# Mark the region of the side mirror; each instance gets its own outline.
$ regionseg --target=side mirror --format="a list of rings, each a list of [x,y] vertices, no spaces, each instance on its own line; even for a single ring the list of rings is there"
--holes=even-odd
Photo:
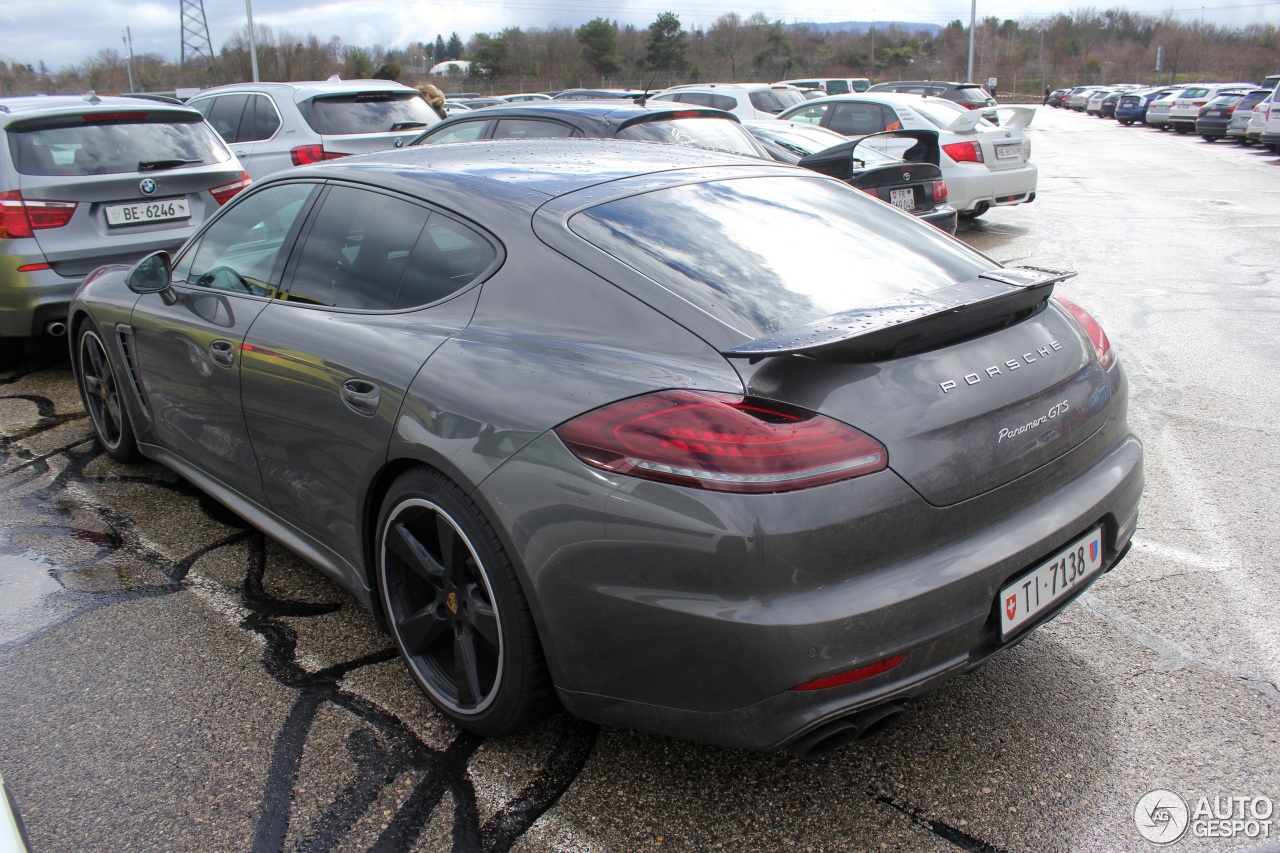
[[[139,294],[161,293],[171,288],[172,260],[166,251],[157,251],[145,257],[136,263],[127,275],[125,281],[130,290]]]

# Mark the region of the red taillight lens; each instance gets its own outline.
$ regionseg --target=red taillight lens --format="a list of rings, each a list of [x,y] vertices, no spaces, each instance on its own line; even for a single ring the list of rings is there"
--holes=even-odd
[[[669,390],[620,401],[584,415],[555,429],[575,457],[588,465],[609,472],[714,491],[746,493],[784,492],[834,482],[880,471],[887,467],[887,451],[880,443],[852,427],[810,411],[774,402],[703,391]]]
[[[340,153],[326,152],[322,145],[307,145],[294,148],[290,152],[293,165],[303,165],[340,158],[348,155]]]
[[[43,262],[22,265],[17,268],[17,272],[27,272],[49,270],[51,269],[51,265]]]
[[[248,172],[242,172],[240,177],[237,181],[211,189],[210,192],[219,206],[225,205],[228,201],[251,184],[252,180]]]
[[[984,156],[980,145],[974,141],[960,142],[943,145],[942,148],[954,162],[984,162]]]
[[[949,191],[945,180],[936,180],[932,182],[934,202],[940,202],[945,201],[948,197]]]
[[[875,676],[890,670],[902,663],[907,655],[901,654],[891,658],[856,669],[801,684],[790,689],[794,691],[805,691],[822,689],[844,685]]]
[[[0,192],[0,238],[7,239],[28,238],[33,236],[34,230],[57,228],[67,225],[73,216],[77,203],[56,201],[26,201],[18,190]]]
[[[1114,360],[1115,356],[1107,336],[1097,321],[1087,311],[1066,298],[1055,294],[1054,299],[1071,313],[1079,323],[1092,344],[1100,362],[1104,368],[1108,368]]]

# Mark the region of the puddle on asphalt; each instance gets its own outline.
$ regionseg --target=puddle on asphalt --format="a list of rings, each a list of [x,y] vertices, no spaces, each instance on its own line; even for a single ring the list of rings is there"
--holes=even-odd
[[[51,600],[52,595],[62,589],[62,585],[50,574],[48,566],[40,562],[17,556],[0,554],[0,645],[9,643],[40,628],[57,618],[57,612]]]

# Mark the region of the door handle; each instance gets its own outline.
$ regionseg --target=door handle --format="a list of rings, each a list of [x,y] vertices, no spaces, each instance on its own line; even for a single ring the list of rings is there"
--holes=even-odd
[[[366,416],[372,416],[376,413],[380,399],[380,389],[378,385],[370,381],[362,379],[350,379],[342,384],[340,394],[345,405],[356,413]]]
[[[212,342],[209,346],[209,350],[210,356],[214,362],[224,367],[231,367],[234,362],[236,345],[232,342],[220,339]]]

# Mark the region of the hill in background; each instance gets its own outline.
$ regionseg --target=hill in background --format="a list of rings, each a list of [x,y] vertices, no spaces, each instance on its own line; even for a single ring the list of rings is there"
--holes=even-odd
[[[934,38],[942,31],[943,27],[937,24],[893,21],[857,22],[851,21],[841,22],[821,23],[805,22],[787,25],[786,29],[792,30],[800,28],[805,28],[821,33],[844,32],[853,32],[865,35],[873,26],[878,31],[886,31],[891,28],[903,33],[923,32]]]

